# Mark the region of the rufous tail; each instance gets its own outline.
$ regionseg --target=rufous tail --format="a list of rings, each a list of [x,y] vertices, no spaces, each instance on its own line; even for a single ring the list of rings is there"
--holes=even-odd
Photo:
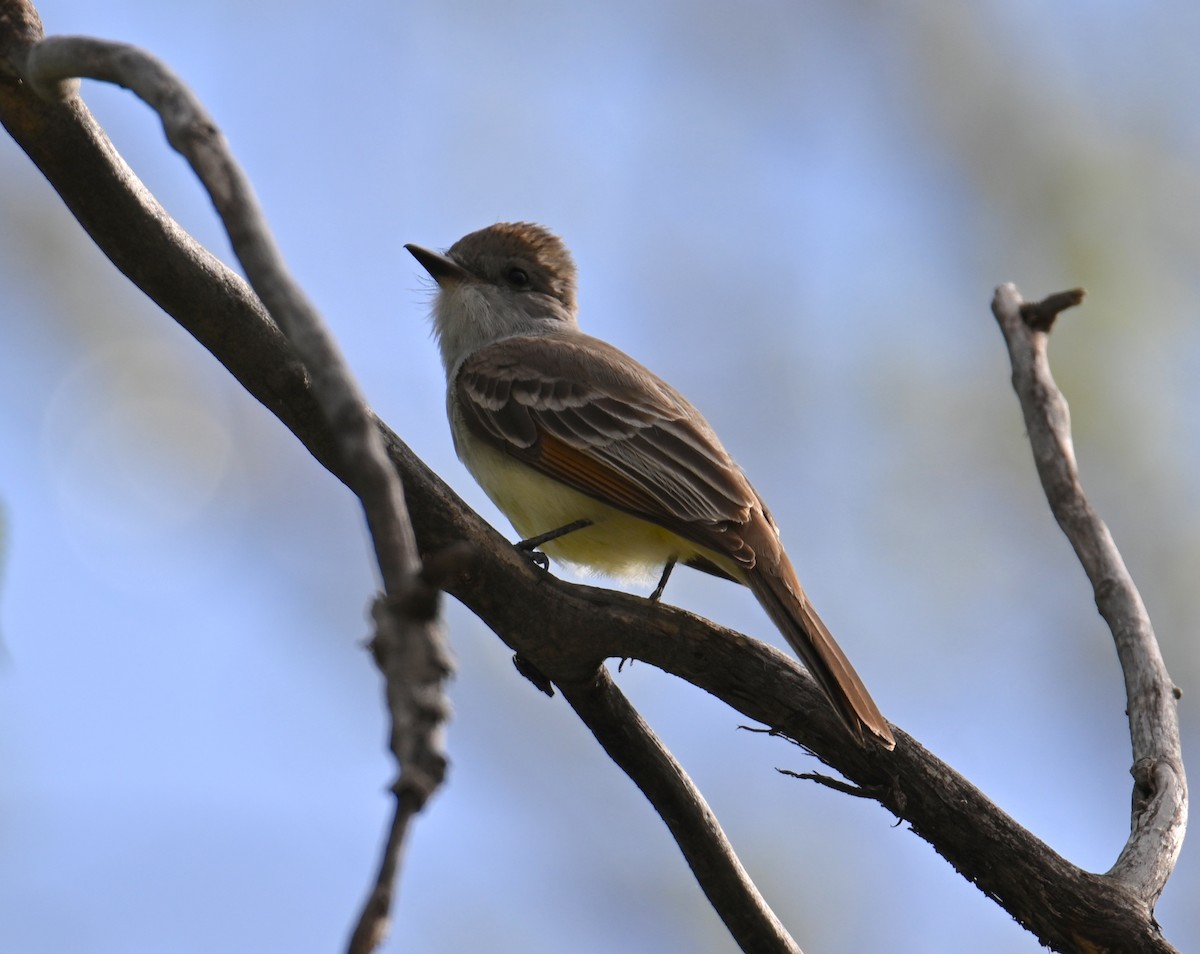
[[[792,582],[760,565],[745,574],[746,582],[762,606],[830,700],[854,735],[861,741],[864,729],[889,750],[895,748],[895,739],[889,726],[858,675],[814,609],[797,581]],[[791,568],[785,564],[778,568],[785,572]]]

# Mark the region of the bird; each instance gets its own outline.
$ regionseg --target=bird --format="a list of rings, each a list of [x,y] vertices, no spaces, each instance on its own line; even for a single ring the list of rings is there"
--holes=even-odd
[[[650,579],[662,572],[651,599],[658,600],[675,565],[681,563],[746,585],[820,687],[856,741],[869,738],[890,751],[896,743],[889,724],[803,590],[770,511],[699,411],[677,390],[618,348],[581,330],[578,322],[577,269],[565,242],[547,228],[530,222],[501,222],[467,234],[442,253],[413,243],[404,246],[436,282],[431,321],[447,379],[447,411],[456,452],[470,473],[522,537],[518,546],[576,567],[615,577]]]

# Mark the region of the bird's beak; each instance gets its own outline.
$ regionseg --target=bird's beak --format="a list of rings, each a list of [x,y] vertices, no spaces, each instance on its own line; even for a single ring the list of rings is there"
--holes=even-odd
[[[410,243],[404,246],[426,270],[440,286],[444,287],[462,282],[474,280],[474,276],[468,271],[447,256],[415,244]]]

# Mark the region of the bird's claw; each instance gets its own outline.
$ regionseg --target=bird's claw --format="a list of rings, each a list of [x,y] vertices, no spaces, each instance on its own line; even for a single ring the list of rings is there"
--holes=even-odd
[[[549,568],[549,559],[546,554],[539,550],[525,548],[517,544],[516,549],[542,570],[547,572]]]

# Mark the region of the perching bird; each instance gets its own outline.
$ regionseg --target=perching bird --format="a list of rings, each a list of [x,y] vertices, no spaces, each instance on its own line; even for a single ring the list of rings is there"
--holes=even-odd
[[[677,561],[747,584],[859,741],[865,730],[890,750],[895,737],[862,682],[805,595],[768,509],[700,413],[678,392],[618,348],[583,333],[577,324],[576,267],[563,241],[539,225],[504,222],[466,235],[443,255],[415,245],[406,246],[439,285],[432,318],[448,382],[448,412],[457,453],[477,481],[522,536],[554,558],[617,577],[662,572],[656,599]]]

